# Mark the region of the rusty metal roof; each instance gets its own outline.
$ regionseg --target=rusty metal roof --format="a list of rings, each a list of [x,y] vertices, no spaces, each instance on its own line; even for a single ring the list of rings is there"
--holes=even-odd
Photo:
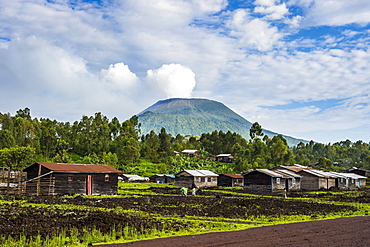
[[[299,172],[303,170],[316,170],[316,169],[309,167],[301,166],[294,165],[290,166],[279,166],[279,167],[295,172]]]
[[[240,179],[241,177],[241,179],[244,178],[242,175],[238,174],[223,174],[221,175],[227,176],[233,178],[235,178]]]
[[[54,163],[38,162],[35,164],[39,164],[48,169],[55,172],[70,172],[91,173],[122,173],[122,172],[114,168],[107,165],[87,164],[74,164],[58,163]]]

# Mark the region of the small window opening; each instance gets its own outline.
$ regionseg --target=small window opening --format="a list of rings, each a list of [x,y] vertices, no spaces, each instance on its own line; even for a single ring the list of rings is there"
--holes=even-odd
[[[105,176],[105,182],[109,181],[109,175],[107,173]]]
[[[73,181],[73,180],[72,176],[68,176],[68,180],[69,182],[72,181]]]

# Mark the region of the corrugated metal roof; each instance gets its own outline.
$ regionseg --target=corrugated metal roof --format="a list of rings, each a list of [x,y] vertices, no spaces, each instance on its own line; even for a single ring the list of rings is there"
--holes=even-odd
[[[287,169],[294,172],[299,172],[303,170],[317,170],[315,169],[310,167],[300,166],[293,165],[291,166],[279,166],[285,169]]]
[[[55,163],[37,162],[37,164],[39,164],[48,169],[55,172],[71,172],[92,173],[122,173],[122,172],[114,168],[107,165],[87,164],[73,164],[59,163]]]
[[[347,171],[352,171],[357,170],[365,172],[370,172],[369,170],[362,168],[353,167],[346,170]]]
[[[353,173],[342,173],[349,177],[355,179],[367,179],[367,177],[363,176]]]
[[[197,152],[199,150],[186,149],[182,151],[182,153],[191,154],[193,154]]]
[[[278,171],[276,172],[282,173],[290,177],[294,177],[297,178],[301,177],[301,176],[293,172],[287,170],[279,169],[275,171]]]
[[[237,178],[238,179],[243,178],[243,176],[239,174],[223,174],[221,175],[227,176],[233,178]]]
[[[224,157],[233,156],[230,154],[221,154],[217,155],[217,157]]]
[[[138,175],[124,174],[122,174],[122,177],[126,177],[128,180],[129,181],[146,181],[150,179],[147,177],[142,177]]]
[[[330,178],[334,178],[336,177],[328,172],[326,172],[319,170],[314,169],[310,170],[306,170],[306,168],[304,171],[310,174],[320,177]]]
[[[278,172],[266,169],[257,169],[254,171],[257,171],[263,173],[272,177],[284,177],[284,175],[279,173]]]
[[[298,164],[293,164],[292,166],[303,168],[309,168],[309,167]]]
[[[192,176],[198,177],[213,176],[218,176],[217,174],[208,170],[183,170],[176,174],[182,173],[180,172],[185,172],[191,175]]]
[[[341,173],[333,172],[329,172],[331,175],[337,178],[347,178],[349,177],[344,175],[346,174]]]

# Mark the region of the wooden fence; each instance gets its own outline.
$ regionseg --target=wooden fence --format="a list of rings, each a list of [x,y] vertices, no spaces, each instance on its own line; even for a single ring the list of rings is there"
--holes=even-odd
[[[55,188],[54,190],[55,182],[55,178],[50,174],[44,174],[48,176],[41,176],[31,180],[26,181],[26,174],[22,172],[16,171],[5,171],[2,169],[0,169],[0,194],[20,194],[43,195],[55,195]]]

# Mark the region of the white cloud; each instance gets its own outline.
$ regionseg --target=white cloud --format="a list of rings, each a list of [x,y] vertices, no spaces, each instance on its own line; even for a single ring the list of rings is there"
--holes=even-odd
[[[111,115],[129,117],[141,110],[142,106],[138,103],[135,103],[135,95],[128,95],[121,87],[122,91],[114,94],[110,93],[112,88],[108,87],[107,80],[114,81],[124,77],[125,73],[133,78],[120,64],[112,67],[106,71],[104,80],[100,80],[99,76],[89,71],[84,60],[76,56],[71,54],[59,47],[50,44],[44,40],[33,37],[11,41],[8,48],[0,49],[0,70],[1,84],[0,98],[1,112],[14,112],[19,109],[26,107],[30,108],[35,116],[44,117],[55,118],[63,121],[67,120],[71,121],[79,119],[82,115],[93,114],[100,111],[107,115]],[[123,108],[116,102],[123,101],[128,108]]]
[[[119,0],[94,2],[74,1],[73,9],[67,0],[48,1],[44,0],[18,0],[0,2],[0,112],[14,111],[28,105],[33,112],[45,112],[44,116],[50,117],[63,115],[66,120],[74,120],[82,115],[100,111],[108,115],[128,118],[157,100],[166,97],[204,97],[221,101],[237,111],[250,120],[260,120],[263,127],[284,133],[312,133],[316,131],[343,130],[347,127],[354,128],[367,123],[367,99],[363,94],[370,91],[368,65],[370,61],[369,32],[360,25],[369,22],[369,5],[367,0],[339,1],[315,0],[257,0],[247,4],[221,0],[163,0],[153,1]],[[330,99],[341,103],[323,110],[313,103]],[[273,109],[277,105],[291,104],[291,102],[314,102],[303,107],[292,104],[292,109],[281,110]],[[361,24],[336,28],[336,26],[351,23]]]
[[[267,6],[274,6],[276,1],[277,0],[257,0],[253,3],[256,5]]]
[[[179,64],[171,64],[167,65],[164,65],[160,68],[156,70],[147,70],[147,79],[154,91],[164,92],[166,97],[171,98],[187,98],[191,97],[192,92],[196,84],[195,75],[192,70],[183,66]]]
[[[228,4],[228,1],[226,0],[192,0],[194,7],[193,7],[196,12],[198,12],[198,14],[203,15],[216,13],[220,11],[225,8]]]
[[[229,25],[233,30],[231,31],[231,35],[239,38],[240,45],[249,48],[255,48],[261,51],[265,51],[270,50],[273,46],[278,44],[278,41],[284,36],[279,31],[277,27],[270,27],[269,23],[258,18],[252,19],[247,11],[243,10],[237,10],[233,15]]]
[[[299,28],[300,24],[303,19],[303,17],[299,15],[297,15],[290,19],[286,19],[285,23],[286,23],[292,27],[295,28]]]
[[[139,78],[132,72],[130,70],[128,66],[121,62],[121,63],[112,64],[110,65],[108,70],[102,69],[101,74],[102,78],[112,84],[113,89],[120,90],[125,90],[130,89],[136,86],[138,86],[139,82]]]
[[[368,0],[354,0],[350,1],[336,0],[326,1],[328,0],[293,0],[288,4],[298,4],[305,8],[306,15],[305,18],[305,26],[318,26],[322,25],[337,26],[355,23],[358,24],[364,25],[370,22],[370,6]]]
[[[288,14],[289,12],[289,10],[287,8],[285,3],[284,3],[280,5],[266,6],[268,7],[262,6],[255,7],[254,12],[257,13],[263,14],[267,15],[263,18],[270,20],[278,20],[284,18],[284,16]]]

